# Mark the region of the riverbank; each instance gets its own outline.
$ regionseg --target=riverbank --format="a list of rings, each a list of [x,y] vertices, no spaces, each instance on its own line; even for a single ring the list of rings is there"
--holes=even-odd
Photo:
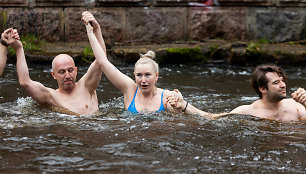
[[[199,42],[186,42],[166,44],[151,43],[147,44],[137,45],[132,44],[128,45],[107,45],[108,58],[115,64],[132,64],[136,62],[140,53],[144,53],[150,50],[155,51],[157,60],[160,64],[194,64],[219,63],[239,65],[250,65],[264,63],[273,63],[281,65],[306,65],[306,40],[281,43],[270,43],[267,41],[249,41],[251,42],[239,41],[213,40],[206,40]],[[63,53],[71,55],[77,63],[87,63],[94,59],[88,42],[51,42],[53,43],[42,43],[40,51],[26,51],[26,55],[28,62],[32,63],[43,64],[51,63],[52,59],[57,55]],[[10,56],[8,61],[13,61],[15,60],[14,56]]]

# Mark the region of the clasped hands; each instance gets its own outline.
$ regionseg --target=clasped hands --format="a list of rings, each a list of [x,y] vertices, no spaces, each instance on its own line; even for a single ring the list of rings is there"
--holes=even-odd
[[[298,88],[296,91],[291,94],[292,98],[297,102],[301,103],[305,108],[306,106],[306,102],[305,104],[306,100],[306,91],[302,88]]]
[[[89,11],[86,11],[82,13],[82,17],[81,19],[85,25],[87,30],[87,33],[93,33],[93,30],[95,30],[99,28],[100,27],[98,23],[94,17]]]
[[[171,91],[167,94],[167,100],[169,103],[173,108],[183,110],[186,104],[186,102],[185,102],[181,93],[178,89],[173,89],[175,90]]]
[[[20,39],[19,35],[16,29],[10,28],[6,29],[1,35],[1,39],[3,43],[4,42],[7,46],[12,46],[14,49],[17,45],[15,43],[16,39],[18,42]]]

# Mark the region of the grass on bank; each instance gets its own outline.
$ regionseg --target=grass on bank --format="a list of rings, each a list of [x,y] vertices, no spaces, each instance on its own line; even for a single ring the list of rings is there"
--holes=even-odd
[[[91,46],[85,46],[84,51],[82,53],[82,61],[83,61],[87,63],[91,63],[95,60],[95,56],[92,50]]]
[[[289,41],[289,44],[292,45],[306,45],[306,39],[299,41]]]
[[[250,42],[247,47],[247,49],[246,47],[247,52],[252,53],[262,53],[263,51],[262,49],[263,45],[272,43],[267,39],[265,38],[260,38],[262,39],[256,40],[250,41]]]
[[[26,36],[21,36],[20,41],[22,42],[23,46],[25,52],[41,52],[42,50],[42,46],[46,43],[38,37],[34,35],[24,35]],[[10,47],[9,46],[8,55],[11,56],[16,56],[16,53],[14,49]]]
[[[194,47],[192,48],[168,48],[166,54],[158,57],[160,63],[180,63],[197,62],[205,62],[209,59],[203,54],[201,47]]]

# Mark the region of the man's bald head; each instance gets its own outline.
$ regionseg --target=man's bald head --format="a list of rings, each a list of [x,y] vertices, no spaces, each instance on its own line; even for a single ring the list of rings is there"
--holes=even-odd
[[[54,72],[58,65],[63,63],[66,62],[72,63],[75,68],[75,66],[74,61],[72,57],[66,54],[60,54],[58,55],[53,59],[52,64],[52,72]]]

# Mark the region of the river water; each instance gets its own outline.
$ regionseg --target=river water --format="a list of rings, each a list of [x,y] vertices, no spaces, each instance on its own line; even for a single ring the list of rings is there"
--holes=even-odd
[[[0,80],[1,85],[0,96],[0,173],[165,173],[304,173],[306,169],[306,123],[284,123],[259,119],[254,117],[233,115],[214,120],[210,120],[196,116],[174,115],[166,112],[134,115],[124,110],[122,94],[109,83],[104,75],[97,90],[101,114],[93,116],[73,116],[51,112],[47,109],[42,107],[26,95],[25,91],[19,87],[17,78],[15,65],[9,64]],[[230,111],[241,104],[249,104],[258,98],[249,85],[249,78],[253,67],[217,66],[210,65],[196,66],[176,65],[178,66],[161,66],[158,87],[169,89],[178,88],[189,102],[203,110],[216,113]],[[290,81],[286,82],[288,95],[300,86],[306,87],[306,68],[286,67]],[[53,88],[57,87],[56,81],[50,75],[50,66],[29,65],[31,78]],[[132,76],[133,66],[117,67],[127,75]],[[88,67],[78,67],[78,76],[84,75]]]

